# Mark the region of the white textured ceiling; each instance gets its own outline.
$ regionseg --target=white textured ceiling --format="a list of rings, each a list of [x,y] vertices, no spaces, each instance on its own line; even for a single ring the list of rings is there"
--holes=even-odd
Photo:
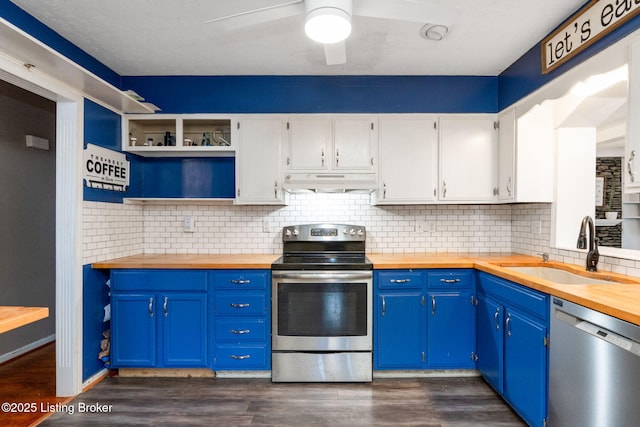
[[[323,46],[308,39],[303,32],[304,17],[299,15],[232,31],[221,31],[214,25],[204,22],[214,18],[283,2],[278,0],[11,0],[17,5],[121,75],[447,75],[498,75],[580,7],[585,0],[412,0],[456,9],[447,37],[440,42],[428,41],[418,34],[423,24],[354,16],[352,33],[346,44],[347,64],[326,66]]]

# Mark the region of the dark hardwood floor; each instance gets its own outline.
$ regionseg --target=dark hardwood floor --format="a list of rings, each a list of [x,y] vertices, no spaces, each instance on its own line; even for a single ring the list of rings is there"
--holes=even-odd
[[[71,399],[56,397],[56,374],[55,341],[10,361],[3,363],[0,367],[0,402],[5,405],[0,412],[0,425],[21,427],[33,425],[43,418],[47,416],[47,411],[42,411],[43,408],[48,408],[57,404],[61,404]]]
[[[302,426],[340,426],[403,425],[440,427],[521,426],[525,425],[481,378],[377,379],[371,384],[317,383],[272,383],[268,379],[159,378],[131,378],[109,377],[68,404],[74,411],[64,409],[45,420],[41,426],[83,426],[88,425],[111,426],[153,425],[228,426],[255,425]]]

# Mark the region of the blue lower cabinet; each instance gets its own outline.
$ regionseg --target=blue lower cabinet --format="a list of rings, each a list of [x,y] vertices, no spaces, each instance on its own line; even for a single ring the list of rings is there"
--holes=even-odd
[[[156,318],[154,313],[157,302],[156,295],[152,293],[145,293],[117,294],[113,293],[111,299],[111,345],[110,350],[111,366],[115,368],[122,367],[156,367],[157,343],[156,339],[157,335]]]
[[[271,349],[270,270],[220,270],[211,273],[209,277],[210,287],[213,291],[213,297],[211,302],[215,335],[213,369],[218,370],[271,370]]]
[[[111,300],[111,363],[113,368],[130,367],[163,367],[184,368],[207,367],[208,354],[207,347],[208,338],[207,313],[206,273],[202,272],[171,270],[113,270],[111,274],[112,295]]]
[[[474,351],[475,353],[475,300],[471,290],[456,291],[428,292],[427,297],[428,315],[427,328],[428,357],[427,364],[429,368],[448,369],[475,369]]]
[[[543,427],[546,423],[548,408],[548,367],[549,299],[547,295],[480,271],[479,276],[478,309],[477,314],[477,366],[482,375],[531,427]]]
[[[160,335],[163,341],[162,364],[167,367],[206,367],[207,351],[207,330],[206,295],[202,293],[198,294],[182,293],[168,293],[160,296],[163,308],[161,316],[161,324],[162,330]]]
[[[377,295],[374,334],[374,369],[417,369],[424,368],[426,363],[426,316],[424,292],[420,291],[406,292],[381,292]]]

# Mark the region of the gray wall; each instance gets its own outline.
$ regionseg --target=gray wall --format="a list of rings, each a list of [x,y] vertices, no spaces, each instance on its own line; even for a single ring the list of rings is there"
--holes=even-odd
[[[56,104],[52,102],[0,80],[0,305],[49,306],[50,317],[37,322],[0,335],[0,357],[49,336],[55,334],[55,146]],[[44,151],[25,147],[25,137],[27,133],[50,140],[50,151]]]

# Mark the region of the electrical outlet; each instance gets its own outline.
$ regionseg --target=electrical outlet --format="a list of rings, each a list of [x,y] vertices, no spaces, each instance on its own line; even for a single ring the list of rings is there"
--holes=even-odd
[[[532,220],[531,225],[531,233],[536,234],[542,234],[542,226],[541,219],[536,219],[538,220]]]
[[[194,217],[188,216],[184,218],[183,225],[183,231],[189,233],[194,233],[195,231],[195,221]]]
[[[418,220],[415,225],[415,231],[418,233],[432,233],[436,231],[436,221]]]

